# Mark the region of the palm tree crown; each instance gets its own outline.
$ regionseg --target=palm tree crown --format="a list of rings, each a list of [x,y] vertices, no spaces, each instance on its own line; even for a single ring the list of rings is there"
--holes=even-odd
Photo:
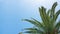
[[[42,22],[40,22],[37,20],[33,18],[31,19],[33,20],[25,19],[22,20],[27,21],[33,24],[34,25],[36,26],[32,28],[24,28],[28,31],[25,31],[25,33],[34,34],[59,34],[60,32],[59,28],[60,30],[60,21],[56,22],[57,19],[60,13],[60,11],[59,9],[56,13],[55,11],[56,5],[57,7],[57,2],[55,2],[52,6],[52,8],[47,11],[45,10],[47,9],[42,6],[43,7],[39,8],[39,13],[42,20]]]

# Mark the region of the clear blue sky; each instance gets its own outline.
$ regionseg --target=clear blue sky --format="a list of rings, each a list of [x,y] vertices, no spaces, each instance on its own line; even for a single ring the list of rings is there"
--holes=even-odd
[[[52,5],[53,3],[57,1],[58,3],[58,7],[57,5],[56,11],[60,9],[60,2],[59,4],[60,0],[0,0],[0,34],[17,34],[22,31],[22,29],[30,27],[34,26],[33,25],[27,22],[24,22],[20,20],[22,19],[26,19],[24,18],[30,19],[32,17],[40,21],[41,21],[41,19],[38,12],[38,7],[44,6],[45,8],[49,9]],[[59,18],[58,19],[59,21]]]

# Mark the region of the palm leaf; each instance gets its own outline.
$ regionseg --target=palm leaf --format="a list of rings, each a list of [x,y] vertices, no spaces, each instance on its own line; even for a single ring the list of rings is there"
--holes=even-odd
[[[46,26],[44,24],[40,22],[33,18],[32,18],[36,23],[37,21],[40,26],[40,28],[44,28]]]
[[[57,2],[55,2],[52,6],[51,10],[52,12],[51,11],[52,16],[54,16],[56,5],[57,7]]]
[[[44,30],[46,33],[46,28],[43,22],[42,23],[33,18],[32,19],[36,22],[38,22],[40,27],[37,28],[39,29],[43,28],[41,29]]]
[[[51,22],[51,27],[54,27],[55,19],[56,18],[55,9],[57,5],[57,2],[55,2],[52,7],[51,10],[50,16]]]
[[[35,28],[28,28],[24,29],[29,31],[25,31],[25,33],[44,33],[44,32]]]
[[[52,20],[53,25],[56,21],[60,13],[60,10],[59,10],[54,14],[54,18]]]
[[[58,10],[55,15],[54,18],[55,22],[56,21],[60,13],[60,10]]]
[[[29,22],[38,27],[42,26],[43,25],[39,22],[32,20],[26,19],[22,19],[25,21]]]
[[[43,22],[45,26],[49,26],[47,25],[49,20],[47,15],[46,12],[46,8],[43,7],[43,5],[40,9],[39,7],[39,12]]]

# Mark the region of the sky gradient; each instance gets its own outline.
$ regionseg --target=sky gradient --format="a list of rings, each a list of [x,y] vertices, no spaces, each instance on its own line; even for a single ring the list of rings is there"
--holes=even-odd
[[[41,19],[39,15],[38,8],[39,7],[43,6],[48,9],[50,9],[52,5],[54,2],[58,2],[58,7],[57,5],[56,11],[60,9],[60,0],[0,0],[0,34],[17,34],[22,31],[23,31],[24,28],[33,27],[33,25],[28,22],[24,22],[20,20],[22,19],[26,19],[24,18],[30,19],[32,17],[38,20],[39,21],[41,21]],[[58,18],[59,21],[60,17],[59,19],[60,15]]]

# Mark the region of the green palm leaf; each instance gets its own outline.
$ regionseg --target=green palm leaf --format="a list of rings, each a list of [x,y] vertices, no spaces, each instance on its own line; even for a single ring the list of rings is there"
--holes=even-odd
[[[43,22],[47,28],[48,25],[46,24],[50,24],[47,22],[49,22],[48,15],[46,13],[46,8],[44,8],[43,5],[40,9],[39,7],[39,12]]]
[[[40,30],[39,30],[36,28],[27,28],[24,30],[28,30],[24,32],[27,33],[37,34],[43,34],[44,32]]]
[[[26,19],[22,19],[25,21],[29,22],[38,27],[42,26],[39,24],[41,23],[35,22],[37,21]]]
[[[54,16],[56,5],[57,7],[57,2],[56,2],[52,5],[51,12],[52,18]]]
[[[56,21],[60,13],[60,10],[58,10],[55,15],[54,18],[55,16],[54,20]]]
[[[46,26],[44,24],[40,22],[33,18],[32,19],[40,25],[40,28],[44,28]]]

